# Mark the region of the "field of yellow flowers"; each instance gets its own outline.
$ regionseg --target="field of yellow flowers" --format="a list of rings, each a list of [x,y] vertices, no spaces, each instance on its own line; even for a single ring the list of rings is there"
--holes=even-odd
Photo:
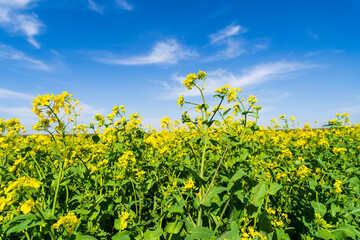
[[[87,240],[104,239],[120,240],[133,239],[225,239],[231,240],[270,239],[360,239],[360,125],[350,124],[348,114],[339,114],[320,129],[311,129],[309,124],[301,128],[295,128],[295,118],[280,117],[272,120],[272,127],[264,128],[257,125],[260,110],[255,95],[244,99],[238,96],[242,89],[225,86],[217,90],[214,97],[218,98],[219,104],[212,108],[207,105],[203,92],[206,84],[206,73],[201,71],[187,76],[184,86],[190,90],[199,92],[201,99],[200,103],[187,102],[182,95],[178,101],[179,107],[190,106],[189,110],[183,113],[181,121],[172,121],[165,117],[161,122],[161,130],[143,128],[140,115],[132,114],[127,117],[123,106],[115,106],[108,116],[96,115],[92,124],[78,124],[78,101],[66,92],[59,95],[39,95],[33,102],[33,110],[40,120],[32,128],[47,134],[21,135],[24,129],[18,119],[0,120],[0,239],[59,239]],[[189,115],[196,111],[198,116]]]

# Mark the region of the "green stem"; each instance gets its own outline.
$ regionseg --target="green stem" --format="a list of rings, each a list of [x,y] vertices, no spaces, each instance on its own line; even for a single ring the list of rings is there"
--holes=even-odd
[[[25,232],[24,232],[27,239],[27,240],[31,240],[31,239],[26,229]]]
[[[62,179],[63,169],[63,164],[61,164],[60,170],[57,183],[54,199],[52,211],[52,215],[56,214],[55,213],[55,210],[57,201],[58,193],[60,187],[60,183]]]
[[[229,140],[227,144],[227,145],[222,157],[214,174],[212,179],[206,192],[204,196],[201,201],[201,203],[205,203],[204,202],[211,187],[215,179],[217,173],[222,163],[224,158],[229,146],[230,142]]]
[[[209,121],[210,123],[218,111],[224,99],[224,97],[222,97],[220,102],[217,107],[210,119]]]
[[[179,219],[178,215],[176,218],[175,224],[175,228]],[[172,240],[171,239],[173,235],[173,231],[170,235],[168,240]]]
[[[43,173],[42,169],[38,163],[34,156],[33,157],[31,153],[29,154],[34,161],[37,166],[38,171],[38,175],[39,174],[42,180],[43,178],[44,180],[44,171]],[[41,175],[40,175],[39,170],[41,173]]]
[[[46,220],[41,210],[37,205],[36,203],[34,206],[37,211],[39,214],[43,222],[46,222]],[[52,240],[55,240],[56,239],[53,231],[53,228],[47,224],[46,226],[48,227],[50,231],[49,232]]]
[[[223,210],[220,216],[218,223],[216,224],[216,228],[214,229],[214,233],[212,237],[209,239],[212,240],[215,235],[217,231],[220,226],[220,222],[222,222],[223,215],[224,215],[227,208],[231,199],[231,195],[226,203],[226,205],[225,205]]]
[[[180,190],[176,184],[176,187],[179,193],[181,198],[183,199],[185,204],[185,208],[188,214],[189,218],[190,219],[192,224],[194,225],[192,226],[196,226],[196,225],[193,220],[190,214],[188,205],[186,204],[186,200],[184,199],[182,194]],[[170,174],[164,166],[163,168],[166,172],[171,180],[172,183],[174,183],[174,180]],[[156,174],[155,175],[156,177]],[[158,177],[157,178],[158,180]],[[163,193],[164,195],[164,192]]]

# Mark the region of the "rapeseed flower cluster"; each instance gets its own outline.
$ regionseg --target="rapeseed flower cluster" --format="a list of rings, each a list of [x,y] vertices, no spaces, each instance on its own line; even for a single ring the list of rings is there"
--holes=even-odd
[[[241,240],[252,240],[256,239],[263,240],[267,240],[267,237],[263,235],[256,231],[255,230],[253,227],[250,226],[246,228],[241,228]]]
[[[196,190],[197,188],[195,186],[195,181],[191,178],[189,179],[184,183],[183,190],[185,191],[192,190]]]
[[[74,231],[77,224],[79,220],[73,212],[69,212],[66,216],[59,217],[61,218],[54,224],[53,223],[53,228],[55,229],[59,229],[61,225],[62,226],[63,226],[69,234],[72,234]]]
[[[315,220],[314,222],[318,228],[327,230],[328,229],[333,227],[333,225],[327,223],[325,219],[323,219],[321,215],[319,213],[315,213]]]
[[[341,193],[343,191],[341,187],[343,182],[339,180],[336,180],[334,184],[335,190],[337,193]]]
[[[120,229],[121,231],[127,228],[129,222],[130,214],[131,213],[129,213],[125,211],[124,213],[123,211],[120,217]]]
[[[184,80],[183,85],[189,90],[191,90],[194,85],[195,87],[195,80],[205,80],[207,76],[205,72],[203,71],[199,71],[198,74],[192,73],[187,75],[186,79]]]

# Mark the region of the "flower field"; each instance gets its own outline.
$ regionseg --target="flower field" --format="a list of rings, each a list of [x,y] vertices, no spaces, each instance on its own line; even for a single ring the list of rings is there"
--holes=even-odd
[[[295,128],[295,118],[282,116],[277,120],[273,118],[271,127],[260,127],[256,124],[261,110],[254,95],[245,99],[240,96],[241,89],[225,86],[217,90],[214,96],[220,102],[210,109],[203,93],[206,82],[206,73],[201,71],[187,76],[183,86],[192,91],[200,91],[200,103],[187,102],[182,95],[177,102],[182,107],[190,107],[182,116],[182,121],[172,121],[168,118],[161,119],[161,131],[143,127],[138,113],[127,116],[124,106],[115,106],[108,116],[96,115],[92,124],[78,124],[77,118],[80,112],[77,106],[79,102],[66,92],[59,95],[39,95],[33,102],[33,111],[40,119],[33,129],[47,133],[22,136],[24,128],[17,119],[0,120],[0,239],[76,239],[80,240],[105,239],[119,240],[134,239],[226,239],[230,240],[275,239],[360,239],[360,125],[350,124],[348,114],[338,114],[336,118],[327,122],[322,129],[311,129],[309,124],[301,128]]]

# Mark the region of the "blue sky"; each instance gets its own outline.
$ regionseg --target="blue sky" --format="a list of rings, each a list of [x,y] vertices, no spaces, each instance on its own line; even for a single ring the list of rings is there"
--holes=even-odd
[[[244,89],[240,96],[256,95],[263,108],[260,114],[260,124],[268,125],[271,119],[280,115],[293,116],[302,124],[333,119],[336,113],[349,112],[351,122],[360,123],[360,2],[356,0],[337,1],[333,0],[303,1],[227,1],[211,1],[207,0],[186,1],[95,0],[0,0],[0,118],[19,118],[28,128],[37,121],[31,109],[31,99],[39,94],[69,92],[82,102],[84,108],[82,122],[87,123],[95,113],[108,114],[114,105],[124,105],[128,113],[138,112],[143,118],[143,122],[158,127],[162,118],[168,115],[172,120],[181,119],[182,110],[176,104],[179,94],[194,101],[199,98],[195,92],[189,92],[181,85],[187,74],[201,70],[208,72],[208,95],[210,103],[216,104],[210,95],[215,89],[225,84]]]

